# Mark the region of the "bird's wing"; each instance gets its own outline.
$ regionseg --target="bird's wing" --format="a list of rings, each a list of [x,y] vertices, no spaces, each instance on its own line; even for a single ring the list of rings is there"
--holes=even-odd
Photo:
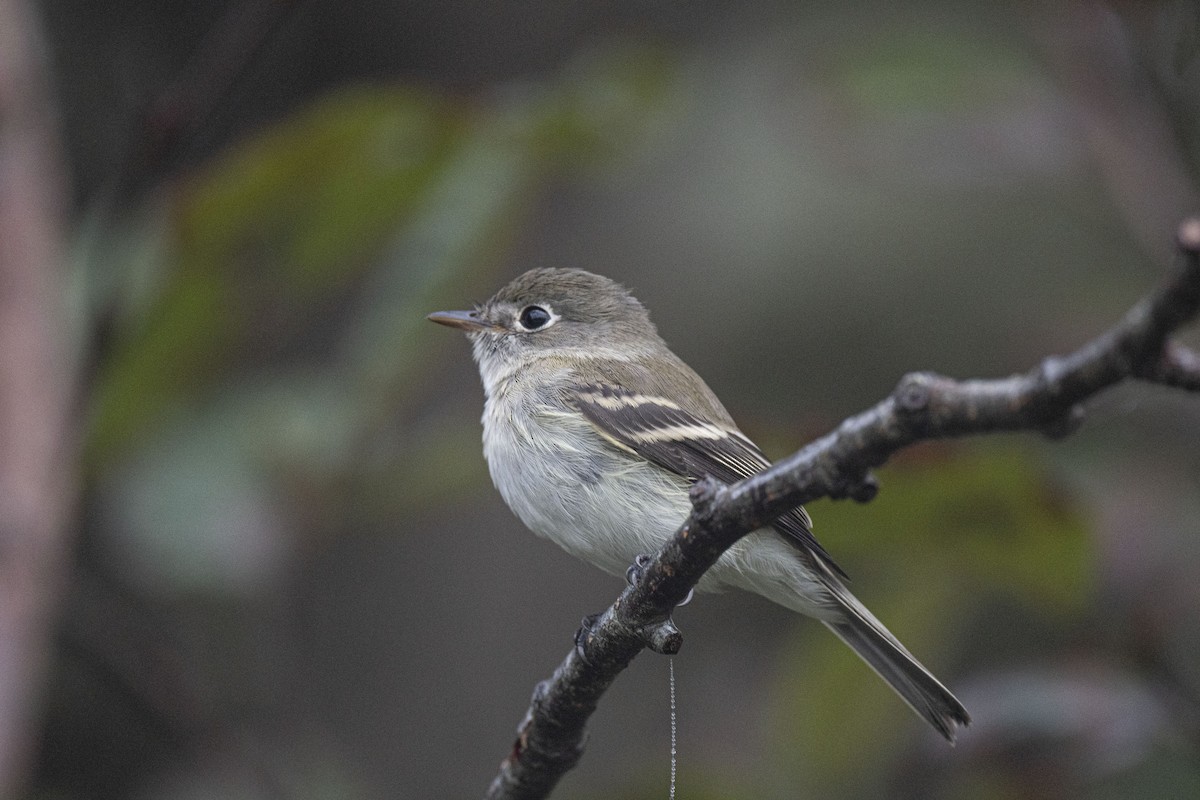
[[[618,448],[638,455],[662,468],[693,481],[710,476],[726,485],[754,475],[770,467],[771,463],[757,446],[737,429],[698,416],[666,398],[634,392],[615,384],[591,383],[573,387],[571,394],[575,405],[603,438]],[[846,576],[812,534],[812,520],[801,506],[775,520],[773,527],[795,543],[817,554],[837,573]]]

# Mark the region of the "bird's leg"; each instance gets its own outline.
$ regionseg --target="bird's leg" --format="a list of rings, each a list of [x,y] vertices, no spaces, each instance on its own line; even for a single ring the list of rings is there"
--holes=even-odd
[[[594,632],[599,621],[604,614],[596,613],[585,616],[581,621],[581,625],[577,630],[574,637],[575,650],[580,658],[587,663],[591,663],[586,651],[587,644]],[[626,575],[627,584],[634,587],[641,579],[653,556],[648,554],[639,554],[627,570]]]
[[[640,554],[635,559],[634,563],[627,569],[626,576],[627,583],[631,586],[637,585],[641,580],[647,567],[654,557],[648,554]],[[694,593],[693,588],[676,607],[686,605],[693,599]]]
[[[661,654],[676,654],[682,645],[682,635],[669,614],[665,619],[650,622],[640,626],[640,633],[648,648]],[[577,655],[586,663],[591,663],[587,653],[587,648],[604,614],[590,614],[582,619],[580,628],[575,633],[574,644]],[[627,570],[625,578],[631,587],[639,585],[654,557],[649,554],[639,554]],[[685,604],[691,600],[693,594],[690,590],[688,595],[679,605]]]

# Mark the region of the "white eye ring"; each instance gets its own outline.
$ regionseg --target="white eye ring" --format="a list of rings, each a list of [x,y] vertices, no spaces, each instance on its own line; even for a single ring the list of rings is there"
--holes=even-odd
[[[517,316],[517,323],[522,330],[529,332],[544,330],[558,321],[559,317],[546,305],[530,304],[522,309]]]

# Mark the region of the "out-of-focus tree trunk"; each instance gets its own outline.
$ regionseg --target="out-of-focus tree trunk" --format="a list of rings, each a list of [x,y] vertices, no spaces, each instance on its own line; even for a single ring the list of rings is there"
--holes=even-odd
[[[37,730],[43,674],[66,561],[66,530],[75,492],[73,448],[76,444],[69,417],[71,383],[68,363],[62,289],[63,234],[61,217],[64,179],[37,16],[31,4],[22,0],[0,0],[0,797],[18,796],[26,779]]]

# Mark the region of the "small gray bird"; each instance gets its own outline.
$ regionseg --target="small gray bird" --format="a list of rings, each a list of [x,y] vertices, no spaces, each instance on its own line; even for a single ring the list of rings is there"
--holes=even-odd
[[[483,448],[493,482],[510,508],[535,533],[608,572],[620,577],[639,554],[656,552],[690,514],[689,486],[706,475],[729,484],[763,471],[771,462],[740,430],[705,382],[665,345],[644,308],[625,288],[607,278],[575,269],[535,269],[520,276],[475,310],[430,313],[429,320],[467,332],[485,389]],[[957,726],[970,723],[966,708],[845,588],[842,571],[813,536],[810,516],[799,506],[768,527],[745,536],[721,557],[697,584],[700,591],[738,587],[823,622],[873,668],[916,712],[953,743]]]

